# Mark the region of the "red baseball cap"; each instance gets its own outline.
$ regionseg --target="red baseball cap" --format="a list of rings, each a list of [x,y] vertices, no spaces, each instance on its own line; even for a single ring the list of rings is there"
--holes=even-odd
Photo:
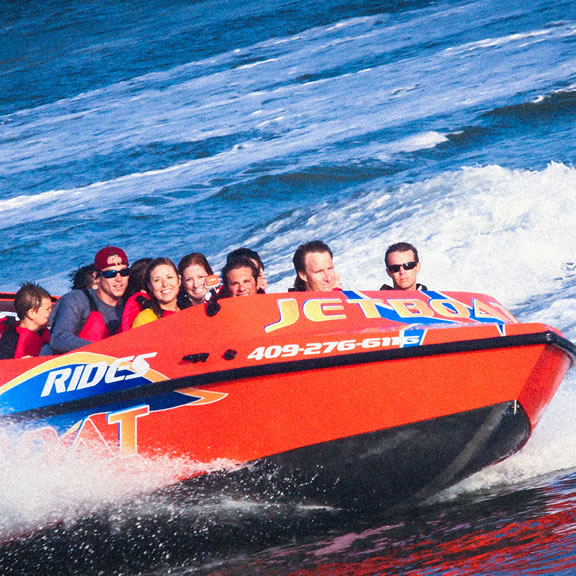
[[[98,272],[111,265],[108,262],[109,257],[113,256],[117,256],[121,258],[121,264],[129,266],[129,262],[125,253],[122,249],[112,246],[106,246],[97,252],[94,261],[95,268]]]

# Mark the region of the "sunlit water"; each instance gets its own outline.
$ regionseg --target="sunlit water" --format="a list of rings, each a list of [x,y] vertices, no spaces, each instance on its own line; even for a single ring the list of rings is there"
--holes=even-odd
[[[272,291],[284,290],[292,283],[291,255],[300,242],[319,237],[330,243],[344,286],[376,289],[384,279],[383,252],[390,243],[405,239],[419,246],[423,263],[421,280],[433,289],[487,292],[509,307],[519,319],[546,322],[576,340],[576,171],[574,167],[576,92],[576,8],[572,2],[421,1],[292,3],[287,1],[228,3],[171,1],[160,3],[45,2],[40,6],[11,1],[0,7],[3,29],[0,39],[0,265],[4,289],[16,289],[23,280],[36,280],[55,293],[67,291],[69,271],[90,261],[98,247],[110,243],[124,246],[130,258],[204,251],[217,271],[229,250],[244,245],[258,250],[265,261]],[[0,558],[3,571],[64,573],[243,574],[574,574],[576,446],[576,379],[571,372],[529,442],[517,456],[479,473],[408,516],[350,522],[325,510],[279,508],[272,502],[247,502],[207,496],[204,502],[176,489],[163,490],[187,463],[162,459],[133,463],[132,474],[116,462],[4,457],[0,471],[0,531],[5,541]]]

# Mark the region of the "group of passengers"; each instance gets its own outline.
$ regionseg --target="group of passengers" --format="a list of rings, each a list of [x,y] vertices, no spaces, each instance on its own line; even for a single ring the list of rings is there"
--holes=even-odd
[[[0,359],[65,353],[119,332],[143,325],[186,308],[228,297],[248,296],[266,292],[267,285],[263,262],[257,252],[248,248],[240,248],[229,253],[221,273],[221,283],[202,253],[192,253],[183,257],[177,266],[168,257],[143,258],[130,265],[126,254],[120,247],[106,246],[97,252],[93,264],[78,269],[72,276],[72,289],[53,304],[53,300],[48,292],[36,283],[24,283],[15,296],[14,305],[19,321],[9,316],[0,322]],[[292,257],[296,276],[291,291],[327,292],[341,289],[339,279],[334,267],[332,250],[323,241],[315,240],[299,246]],[[416,281],[421,265],[416,247],[408,243],[402,242],[389,246],[385,255],[386,271],[393,285],[383,284],[379,290],[427,290]]]

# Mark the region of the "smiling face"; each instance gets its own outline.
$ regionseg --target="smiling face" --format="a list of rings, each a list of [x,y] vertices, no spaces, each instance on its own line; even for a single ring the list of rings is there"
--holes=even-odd
[[[184,269],[182,277],[182,283],[185,291],[193,303],[200,303],[204,302],[205,296],[208,291],[205,280],[209,274],[204,267],[198,264],[192,264]]]
[[[418,262],[414,268],[410,270],[406,270],[402,265],[416,261],[416,256],[411,249],[406,251],[398,251],[389,253],[387,259],[387,274],[392,279],[395,289],[404,290],[417,290],[417,276],[420,270],[420,263]],[[399,266],[399,271],[390,271],[389,266]]]
[[[305,255],[304,265],[305,270],[298,273],[300,277],[305,283],[307,291],[314,291],[325,292],[334,290],[337,282],[337,277],[334,268],[332,257],[329,252],[310,252]]]
[[[129,268],[122,262],[122,258],[117,255],[113,254],[108,257],[107,266],[100,271],[95,273],[95,278],[97,285],[97,292],[100,299],[105,303],[114,306],[118,304],[122,298],[127,288],[129,277],[117,274],[112,278],[105,278],[100,272],[123,270]]]
[[[257,293],[257,282],[254,277],[254,273],[252,269],[248,267],[240,267],[231,270],[227,273],[226,284],[232,297],[253,295]]]
[[[151,293],[158,302],[161,308],[165,310],[177,310],[177,297],[180,286],[180,278],[176,269],[167,264],[159,264],[152,269],[149,274],[149,281],[148,286]]]

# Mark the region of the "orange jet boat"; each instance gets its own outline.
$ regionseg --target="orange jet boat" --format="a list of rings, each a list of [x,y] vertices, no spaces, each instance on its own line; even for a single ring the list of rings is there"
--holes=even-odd
[[[207,464],[181,479],[207,490],[231,490],[245,495],[359,511],[382,511],[426,498],[520,449],[530,435],[575,358],[576,347],[550,325],[518,322],[497,300],[484,294],[447,292],[354,291],[322,293],[287,293],[215,300],[63,355],[0,361],[0,427],[9,450],[66,445],[70,450],[89,449],[115,457],[169,455]],[[235,464],[227,471],[213,472],[209,463],[224,459]],[[5,296],[5,310],[11,297]]]

